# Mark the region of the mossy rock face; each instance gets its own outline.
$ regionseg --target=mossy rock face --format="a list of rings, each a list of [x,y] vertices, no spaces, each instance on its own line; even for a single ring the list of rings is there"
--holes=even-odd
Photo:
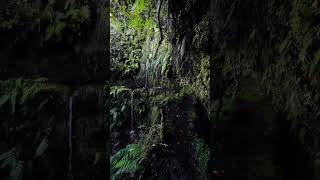
[[[192,44],[195,50],[202,52],[210,53],[211,49],[211,43],[209,42],[210,34],[210,13],[208,12],[209,13],[205,15],[199,23],[195,25],[194,30],[195,31],[195,35],[193,38]]]
[[[154,102],[157,106],[152,108],[152,113],[151,117],[153,126],[149,129],[149,133],[145,139],[144,149],[146,156],[143,163],[145,170],[142,175],[145,178],[155,178],[157,177],[167,179],[183,178],[188,179],[206,178],[206,161],[209,159],[204,157],[204,154],[209,153],[207,149],[200,150],[205,144],[198,143],[195,138],[199,135],[195,131],[195,125],[198,120],[197,111],[195,108],[195,100],[190,96],[181,94],[166,95],[159,95],[164,98],[155,97]],[[202,162],[202,171],[200,168]]]
[[[127,102],[131,108],[132,91],[134,99],[135,134],[143,134],[134,137],[134,141],[130,140],[126,141],[123,135],[116,138],[123,139],[116,142],[122,142],[127,141],[123,144],[134,143],[142,144],[142,151],[143,159],[141,163],[142,169],[138,170],[131,175],[134,177],[141,177],[146,179],[151,178],[176,179],[174,178],[195,179],[200,178],[205,179],[207,172],[206,164],[210,153],[206,145],[207,141],[202,139],[205,133],[203,130],[204,125],[201,119],[206,115],[206,109],[198,110],[204,106],[199,106],[194,98],[186,92],[177,93],[165,88],[155,88],[151,89],[139,89],[129,90],[120,98],[122,103]],[[139,113],[139,104],[142,102],[149,102],[144,104],[146,113]],[[131,118],[127,116],[127,127],[122,127],[129,129]],[[120,135],[121,131],[112,133]],[[114,151],[115,155],[122,150]],[[135,127],[141,123],[142,127]],[[126,137],[129,138],[129,133]]]

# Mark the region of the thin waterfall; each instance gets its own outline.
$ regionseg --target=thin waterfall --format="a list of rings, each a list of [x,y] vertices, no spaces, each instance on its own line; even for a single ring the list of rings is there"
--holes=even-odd
[[[69,99],[69,152],[68,163],[68,167],[69,179],[72,180],[73,180],[72,167],[72,161],[73,147],[73,143],[72,139],[73,133],[72,129],[73,125],[73,97],[72,95]]]
[[[145,87],[147,90],[148,86],[148,78],[149,74],[148,69],[149,71],[148,60],[145,65]]]
[[[134,139],[135,132],[134,129],[134,90],[132,90],[131,93],[131,122],[130,133],[130,137],[133,142]]]

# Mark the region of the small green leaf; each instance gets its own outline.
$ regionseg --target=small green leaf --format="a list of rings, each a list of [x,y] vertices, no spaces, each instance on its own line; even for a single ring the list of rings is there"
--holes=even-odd
[[[48,139],[46,138],[44,138],[39,145],[34,156],[34,158],[36,158],[42,155],[46,150],[48,146]]]
[[[0,97],[0,107],[1,107],[6,103],[7,103],[10,98],[10,95],[8,94],[4,94],[4,95]]]

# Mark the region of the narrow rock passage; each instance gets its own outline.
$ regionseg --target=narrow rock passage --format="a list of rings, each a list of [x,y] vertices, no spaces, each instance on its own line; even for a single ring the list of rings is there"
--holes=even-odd
[[[141,176],[141,179],[159,179],[158,177],[175,180],[177,179],[186,180],[192,180],[201,179],[201,175],[197,169],[197,160],[195,156],[194,141],[194,134],[192,134],[190,126],[190,113],[195,112],[194,107],[194,100],[190,95],[182,98],[178,101],[174,100],[167,103],[161,108],[162,120],[163,131],[162,134],[163,138],[161,143],[153,144],[150,152],[144,163],[146,168]]]

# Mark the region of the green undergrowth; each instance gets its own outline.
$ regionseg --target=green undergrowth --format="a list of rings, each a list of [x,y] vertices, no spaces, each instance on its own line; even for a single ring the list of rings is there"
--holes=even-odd
[[[44,93],[55,92],[59,94],[63,97],[65,97],[68,93],[68,89],[62,85],[50,84],[46,78],[28,79],[18,78],[20,79],[11,79],[6,81],[2,81],[1,84],[1,92],[2,96],[0,98],[0,108],[10,107],[10,111],[13,115],[16,112],[17,106],[26,106],[37,94]],[[50,98],[54,98],[49,96],[45,99],[39,104],[38,109],[39,110],[48,102]],[[4,106],[8,104],[10,105],[8,106]]]
[[[172,116],[163,113],[167,112],[164,110],[168,108],[170,109],[173,108],[177,105],[187,114],[182,121],[187,121],[188,134],[192,136],[192,142],[188,142],[193,144],[194,152],[192,152],[195,156],[196,160],[198,164],[196,165],[203,179],[207,176],[207,163],[209,159],[210,155],[210,151],[208,147],[202,139],[198,137],[194,132],[194,124],[198,119],[197,115],[194,108],[194,101],[192,97],[188,91],[182,91],[182,92],[170,95],[160,95],[155,97],[154,103],[158,105],[153,107],[151,113],[151,117],[152,125],[149,132],[146,136],[144,147],[145,152],[150,151],[153,144],[162,143],[166,143],[164,140],[164,136],[175,136],[177,131],[183,127],[178,127],[174,126],[176,119],[165,119]],[[191,98],[189,103],[192,104],[186,104],[188,98]],[[183,112],[176,112],[178,115]]]
[[[194,138],[195,151],[195,155],[198,162],[198,168],[200,172],[201,176],[202,174],[202,179],[206,179],[207,178],[208,170],[208,162],[210,158],[210,150],[208,146],[209,145],[206,145],[202,139],[198,138]]]
[[[111,66],[112,78],[113,80],[120,79],[133,78],[133,76],[137,76],[146,60],[152,58],[149,54],[152,54],[151,50],[153,50],[156,43],[154,39],[156,31],[155,10],[154,3],[149,0],[136,0],[132,1],[127,1],[125,4],[118,1],[111,1],[111,6],[112,6],[110,14],[111,24]]]
[[[148,97],[149,107],[145,107],[148,112],[144,117],[136,116],[136,117],[148,119],[149,123],[143,123],[145,131],[138,131],[141,133],[139,137],[140,138],[134,141],[140,144],[130,144],[126,147],[116,152],[111,158],[111,164],[115,166],[111,171],[113,178],[117,179],[126,176],[131,176],[138,177],[141,170],[141,162],[150,160],[146,159],[155,147],[160,144],[167,146],[166,137],[173,136],[179,136],[175,133],[182,127],[176,127],[176,119],[172,119],[178,115],[183,115],[183,118],[178,121],[186,121],[186,123],[181,123],[186,125],[187,132],[184,133],[191,137],[189,144],[193,147],[192,153],[197,161],[197,171],[204,177],[206,177],[207,171],[207,163],[209,159],[209,154],[210,152],[205,142],[194,133],[194,124],[198,119],[197,115],[194,108],[195,99],[191,95],[192,91],[184,90],[178,93],[161,93],[158,95]],[[111,98],[118,96],[118,103],[121,101],[115,108],[124,110],[128,104],[124,104],[123,102],[129,103],[131,90],[127,88],[117,86],[119,87],[111,87]],[[145,98],[140,95],[136,97],[135,101],[140,102],[139,98],[143,99]],[[117,117],[113,120],[121,121],[121,119],[130,117]],[[116,112],[111,109],[111,117]],[[135,107],[136,114],[138,114],[138,108]],[[142,119],[135,119],[136,123]],[[150,167],[142,167],[147,169]],[[147,94],[142,94],[143,96]]]
[[[49,145],[49,138],[52,133],[53,126],[62,111],[55,110],[53,113],[51,109],[58,109],[67,102],[67,98],[70,93],[70,89],[62,85],[51,83],[45,78],[26,79],[22,78],[12,79],[0,82],[0,90],[1,94],[0,99],[0,113],[3,118],[1,125],[2,138],[0,150],[0,156],[1,168],[8,168],[10,171],[10,180],[21,179],[25,170],[29,171],[34,164],[36,159],[43,158]],[[19,155],[23,153],[23,158]],[[39,128],[40,124],[42,128]]]
[[[194,66],[193,70],[192,68],[193,73],[190,73],[185,76],[182,76],[178,82],[178,84],[182,87],[182,91],[192,94],[197,98],[199,98],[203,104],[208,104],[210,100],[209,98],[210,86],[210,69],[209,71],[210,65],[210,56],[205,54],[201,54],[194,57],[196,62],[197,62]]]
[[[77,4],[75,1],[67,1],[64,3],[55,0],[51,0],[46,3],[43,8],[38,8],[41,6],[37,3],[32,3],[28,1],[22,0],[14,0],[9,2],[6,6],[6,17],[4,14],[0,14],[0,21],[1,19],[0,27],[2,30],[9,31],[15,31],[21,33],[16,35],[18,40],[26,38],[26,34],[35,31],[39,32],[41,37],[41,45],[47,41],[55,41],[59,42],[63,40],[64,35],[68,34],[69,38],[69,42],[75,42],[77,38],[80,38],[84,36],[83,31],[82,33],[81,28],[88,28],[91,24],[91,13],[92,9],[90,8],[89,3],[82,2]],[[22,32],[16,30],[22,29]],[[40,27],[40,20],[41,22],[41,30]],[[71,31],[73,33],[67,33]]]
[[[110,158],[110,163],[111,171],[110,169],[111,176],[111,180],[117,180],[123,178],[125,177],[123,176],[131,176],[138,171],[142,169],[141,162],[143,158],[142,153],[142,149],[140,144],[130,144],[125,148],[120,150],[114,155]]]
[[[112,107],[110,110],[110,129],[112,133],[116,128],[120,127],[123,122],[128,119],[130,115],[129,112],[130,105],[129,98],[130,100],[131,89],[127,88],[123,86],[114,86],[110,87],[110,96],[111,100],[110,103],[110,107]]]

